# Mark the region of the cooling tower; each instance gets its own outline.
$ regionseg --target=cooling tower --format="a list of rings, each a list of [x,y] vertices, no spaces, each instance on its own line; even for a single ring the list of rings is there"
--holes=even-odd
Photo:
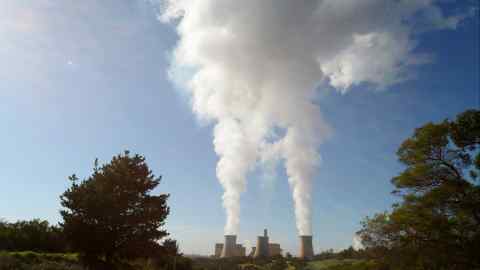
[[[305,236],[300,236],[300,251],[299,256],[301,259],[305,259],[308,260],[312,259],[314,255],[313,248],[312,240],[312,236],[308,236],[304,235]]]
[[[221,255],[222,258],[232,257],[236,256],[236,235],[225,235],[225,241],[223,247],[223,249]]]
[[[237,244],[236,247],[236,252],[235,256],[238,257],[245,257],[246,255],[246,249],[243,245],[239,244]]]
[[[264,233],[264,235],[262,236],[258,236],[257,239],[256,249],[255,251],[254,258],[264,257],[268,257],[270,256],[269,251],[269,239],[267,234],[267,230],[265,228]]]
[[[278,256],[282,254],[282,250],[280,244],[276,243],[270,243],[269,246],[269,255],[273,257],[274,256]]]
[[[218,258],[221,257],[222,252],[224,244],[222,243],[216,243],[215,246],[215,251],[214,256]]]

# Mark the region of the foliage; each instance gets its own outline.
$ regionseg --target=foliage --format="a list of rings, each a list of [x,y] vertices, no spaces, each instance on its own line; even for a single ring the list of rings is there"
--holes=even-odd
[[[341,259],[317,260],[308,262],[300,259],[289,259],[281,257],[258,260],[251,258],[230,258],[226,259],[210,258],[200,258],[194,259],[194,269],[197,270],[276,270],[381,270],[378,264],[372,261],[368,260]]]
[[[170,262],[159,269],[170,270],[192,270],[193,268],[193,264],[192,260],[183,256],[180,255],[172,257],[172,256],[166,257],[169,258],[168,262]]]
[[[67,245],[60,227],[50,225],[47,221],[44,221],[37,219],[29,221],[19,221],[12,223],[5,222],[0,220],[0,250],[9,251],[26,251],[49,252],[65,252],[67,249]]]
[[[198,270],[268,270],[306,270],[307,263],[305,261],[298,259],[287,259],[281,256],[277,256],[273,258],[266,258],[258,259],[246,257],[228,258],[195,258],[193,261],[193,269]]]
[[[180,255],[179,248],[179,246],[176,240],[169,238],[167,239],[165,239],[162,244],[162,247],[165,253],[169,255],[174,256]]]
[[[81,270],[83,269],[78,262],[77,256],[74,254],[57,254],[47,253],[25,252],[0,252],[0,270]]]
[[[323,251],[318,254],[315,255],[314,258],[316,261],[332,259],[338,258],[340,256],[336,253],[335,253],[333,249],[328,249]]]
[[[271,260],[273,261],[269,263],[264,266],[264,269],[267,270],[283,270],[287,269],[288,265],[286,260],[282,257],[281,256]]]
[[[241,265],[254,264],[252,260],[253,259],[241,257],[227,258],[212,258],[200,257],[194,259],[193,264],[193,269],[198,270],[215,270],[222,269],[226,270],[229,269],[233,270],[240,269]]]
[[[0,252],[0,270],[85,270],[80,263],[78,254],[70,253],[48,253],[26,252]],[[119,269],[140,270],[169,270],[173,269],[178,270],[192,270],[192,260],[188,258],[178,255],[175,261],[175,267],[173,264],[161,266],[156,264],[152,259],[140,259],[129,261],[129,262],[117,265]],[[105,268],[100,268],[89,268],[96,270]]]
[[[341,259],[329,259],[327,260],[313,261],[308,264],[308,270],[379,270],[378,264],[373,261],[365,260]]]
[[[480,257],[477,252],[480,248],[480,189],[477,179],[479,170],[480,150],[480,111],[470,110],[461,114],[453,121],[446,120],[440,123],[429,123],[416,130],[412,137],[404,141],[397,153],[400,161],[406,166],[405,170],[392,180],[395,187],[394,193],[402,199],[401,203],[395,204],[391,213],[381,213],[364,220],[359,234],[362,238],[363,245],[376,253],[378,259],[387,265],[394,266],[398,269],[480,269]]]
[[[330,265],[323,269],[327,270],[378,270],[382,269],[380,265],[374,261],[343,261],[343,262],[336,264]]]
[[[371,249],[364,249],[356,250],[351,246],[346,249],[338,251],[337,252],[332,249],[328,249],[319,253],[314,256],[314,261],[321,261],[326,262],[330,261],[335,262],[341,261],[345,262],[349,261],[358,261],[369,260],[373,258],[371,255]]]
[[[152,256],[151,257],[152,264],[155,268],[169,270],[169,269],[184,270],[191,270],[193,266],[192,265],[192,260],[183,256],[180,252],[179,246],[176,240],[169,238],[164,240],[159,249],[156,255]]]
[[[112,268],[114,264],[119,264],[123,261],[148,256],[158,256],[161,247],[156,241],[167,235],[166,231],[161,229],[169,212],[166,202],[169,195],[163,194],[153,196],[150,192],[160,184],[160,178],[156,178],[150,170],[143,156],[137,155],[131,156],[128,151],[114,157],[109,163],[99,167],[96,159],[93,173],[90,177],[80,182],[74,174],[70,178],[72,182],[71,187],[62,194],[61,203],[64,208],[61,212],[63,219],[62,225],[66,237],[71,244],[73,249],[80,252],[82,260],[94,268]]]

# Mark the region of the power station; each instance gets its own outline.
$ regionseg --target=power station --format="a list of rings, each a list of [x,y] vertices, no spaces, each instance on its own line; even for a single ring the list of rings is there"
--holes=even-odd
[[[246,257],[246,248],[242,245],[237,243],[237,235],[224,235],[224,243],[215,243],[215,249],[214,256],[218,258],[241,257]],[[257,237],[256,246],[252,247],[251,251],[248,256],[255,258],[266,258],[274,256],[282,255],[282,250],[280,244],[276,243],[270,243],[267,229],[265,229],[263,235]],[[307,260],[312,259],[314,255],[312,237],[311,235],[303,235],[299,237],[300,243],[299,258]]]
[[[267,231],[267,229],[264,230],[264,235],[262,236],[257,236],[256,249],[253,257],[256,258],[262,258],[270,257],[269,246],[269,239]]]
[[[300,249],[299,256],[300,258],[308,260],[313,259],[314,254],[313,249],[312,236],[308,236],[302,235],[304,236],[300,236]]]

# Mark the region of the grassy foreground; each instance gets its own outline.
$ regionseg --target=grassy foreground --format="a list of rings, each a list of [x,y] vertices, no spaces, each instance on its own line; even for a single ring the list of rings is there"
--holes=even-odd
[[[236,269],[245,270],[372,270],[377,269],[375,263],[371,261],[347,259],[342,260],[338,259],[332,259],[316,261],[312,261],[305,264],[298,261],[281,260],[282,264],[278,263],[278,259],[268,262],[257,262],[253,261],[247,262],[235,261],[225,261],[219,269],[238,270]],[[79,263],[77,254],[71,253],[64,254],[62,253],[47,253],[25,252],[0,252],[0,270],[85,270]],[[193,261],[193,269],[198,270],[218,270],[220,260],[205,258]],[[141,267],[140,269],[150,269]]]
[[[377,264],[372,261],[365,260],[345,259],[328,259],[306,262],[296,259],[289,260],[284,258],[275,258],[271,260],[238,259],[226,260],[213,259],[209,258],[202,258],[204,259],[194,260],[194,270],[220,270],[218,269],[227,270],[374,270],[379,269]]]
[[[334,259],[315,261],[308,263],[306,270],[370,270],[377,269],[377,264],[372,261],[359,260],[347,259],[342,260]]]
[[[0,252],[0,270],[84,270],[78,263],[78,258],[76,254],[48,253],[39,253],[33,252],[27,251],[29,252]]]

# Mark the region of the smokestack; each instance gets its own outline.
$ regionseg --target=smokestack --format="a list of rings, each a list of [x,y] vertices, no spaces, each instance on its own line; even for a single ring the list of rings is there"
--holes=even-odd
[[[274,0],[254,1],[222,1],[220,5],[214,1],[179,0],[151,1],[162,2],[162,21],[171,23],[176,28],[179,39],[174,50],[169,72],[173,81],[186,91],[191,100],[192,109],[199,119],[214,123],[214,148],[219,158],[216,169],[216,175],[224,190],[223,201],[227,219],[224,234],[235,234],[239,232],[240,216],[240,196],[245,191],[248,173],[258,165],[283,159],[293,195],[298,235],[312,235],[311,214],[312,186],[320,159],[317,149],[331,134],[329,126],[322,118],[316,97],[319,88],[327,89],[327,83],[341,93],[345,93],[361,83],[367,83],[374,88],[387,89],[392,85],[410,78],[410,69],[426,61],[410,61],[418,58],[416,47],[418,35],[412,35],[417,20],[425,24],[427,30],[439,30],[438,20],[449,20],[457,17],[443,17],[440,1],[370,1],[368,5],[363,1],[278,1]],[[245,14],[258,14],[259,19],[244,23]],[[284,133],[273,136],[276,128],[284,129]],[[380,11],[388,7],[389,17]],[[211,18],[229,18],[216,20],[213,28]],[[434,21],[426,14],[437,14]]]
[[[268,236],[267,229],[264,230],[264,235],[262,236],[258,236],[257,239],[256,249],[255,251],[254,258],[264,257],[268,257],[270,256],[269,251],[269,240]]]
[[[312,236],[302,235],[304,236],[300,236],[300,252],[299,257],[302,259],[308,260],[313,259],[314,254],[313,249]]]
[[[225,240],[223,248],[221,255],[222,258],[232,257],[236,256],[236,240],[237,236],[235,235],[225,235]]]

